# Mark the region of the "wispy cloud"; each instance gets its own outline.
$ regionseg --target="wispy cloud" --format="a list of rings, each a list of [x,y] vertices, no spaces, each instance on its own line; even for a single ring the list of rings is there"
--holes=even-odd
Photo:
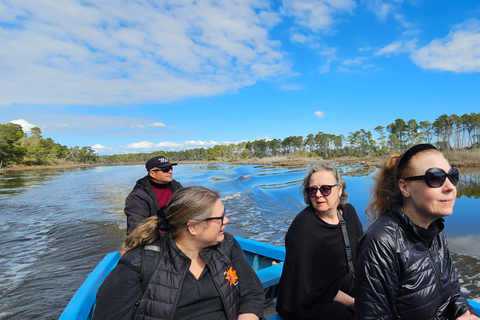
[[[320,52],[319,54],[325,58],[325,60],[324,64],[318,67],[318,72],[321,73],[326,73],[330,71],[330,66],[333,61],[337,60],[336,52],[336,48],[326,48],[326,49]]]
[[[362,60],[366,59],[361,57],[357,57],[353,59],[348,59],[343,61],[342,64],[348,66],[358,66],[362,64]]]
[[[59,3],[51,2],[4,0],[0,21],[0,106],[15,103],[97,105],[113,106],[124,103],[151,102],[167,102],[189,97],[208,96],[234,91],[254,83],[258,80],[289,73],[289,67],[280,51],[279,43],[269,39],[268,29],[280,21],[277,15],[266,4],[260,5],[247,1],[215,1],[181,2],[170,0],[157,4],[144,0],[119,3],[113,0],[90,2],[71,0]]]
[[[336,15],[347,13],[351,13],[356,6],[355,2],[351,0],[284,0],[282,9],[285,14],[292,17],[300,26],[310,29],[315,32],[320,31],[329,31],[336,22]]]
[[[130,128],[133,129],[143,129],[146,127],[142,125],[131,125]]]
[[[366,7],[366,8],[374,13],[380,21],[385,22],[389,15],[394,14],[397,10],[399,6],[405,0],[362,0],[362,2]]]
[[[476,19],[472,19],[454,27],[446,37],[442,39],[437,39],[433,40],[425,46],[411,53],[410,57],[414,62],[423,69],[446,71],[450,71],[459,73],[480,72],[480,21]]]
[[[377,56],[384,55],[396,54],[400,53],[400,51],[402,48],[402,41],[394,41],[394,42],[379,50],[373,55]]]
[[[304,86],[299,84],[295,84],[291,83],[293,84],[283,84],[279,87],[283,90],[292,91],[300,90],[304,88]]]

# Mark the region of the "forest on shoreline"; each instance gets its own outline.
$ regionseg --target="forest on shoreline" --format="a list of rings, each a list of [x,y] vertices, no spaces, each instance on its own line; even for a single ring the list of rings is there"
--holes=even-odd
[[[444,152],[449,160],[456,162],[456,166],[480,166],[480,127],[480,113],[471,113],[458,116],[456,114],[439,116],[434,122],[411,119],[407,121],[399,118],[387,126],[377,126],[374,130],[378,137],[374,139],[372,132],[361,129],[345,136],[320,132],[304,136],[290,136],[283,139],[264,139],[227,145],[218,145],[208,148],[199,148],[177,151],[158,151],[147,153],[104,155],[100,156],[90,147],[68,147],[55,142],[49,138],[43,138],[41,128],[33,127],[28,134],[23,131],[20,125],[11,123],[0,124],[0,168],[15,169],[48,166],[66,167],[73,166],[126,164],[142,163],[156,155],[165,155],[170,161],[191,162],[256,163],[267,163],[283,165],[308,163],[324,159],[343,159],[382,158],[386,155],[406,148],[417,143],[431,143]]]

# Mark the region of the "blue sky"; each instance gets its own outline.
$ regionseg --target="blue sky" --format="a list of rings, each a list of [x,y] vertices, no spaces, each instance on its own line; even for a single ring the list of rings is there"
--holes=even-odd
[[[345,134],[362,129],[372,131],[378,125],[386,126],[398,118],[434,121],[441,114],[462,114],[480,111],[480,1],[410,0],[289,0],[279,1],[247,0],[151,1],[0,0],[0,123],[20,123],[26,132],[33,126],[41,127],[44,136],[67,146],[91,146],[101,154],[145,152],[203,147],[253,140],[322,133]]]

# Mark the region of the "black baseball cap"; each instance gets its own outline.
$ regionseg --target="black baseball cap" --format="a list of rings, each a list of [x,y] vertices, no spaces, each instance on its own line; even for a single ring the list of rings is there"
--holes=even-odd
[[[147,171],[149,171],[154,168],[158,168],[167,167],[171,166],[178,165],[178,163],[170,163],[168,159],[167,159],[163,156],[156,156],[156,157],[149,159],[145,164]]]

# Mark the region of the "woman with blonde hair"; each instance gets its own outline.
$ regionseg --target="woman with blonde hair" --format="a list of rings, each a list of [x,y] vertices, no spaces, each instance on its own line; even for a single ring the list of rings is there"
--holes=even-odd
[[[461,291],[458,276],[452,262],[444,232],[443,218],[452,214],[457,192],[456,187],[460,175],[456,168],[451,167],[440,151],[430,144],[418,144],[402,153],[395,154],[387,158],[377,175],[373,191],[373,197],[367,209],[371,219],[375,220],[359,241],[356,268],[355,319],[455,319],[460,320],[479,319]]]
[[[259,279],[249,264],[241,248],[232,235],[224,232],[228,220],[219,193],[202,187],[195,186],[181,189],[174,193],[168,205],[160,210],[157,217],[148,218],[133,231],[125,240],[124,247],[127,251],[120,260],[117,266],[108,276],[98,291],[94,319],[219,319],[229,319],[250,320],[263,318],[264,291]],[[152,272],[144,272],[150,268]]]

